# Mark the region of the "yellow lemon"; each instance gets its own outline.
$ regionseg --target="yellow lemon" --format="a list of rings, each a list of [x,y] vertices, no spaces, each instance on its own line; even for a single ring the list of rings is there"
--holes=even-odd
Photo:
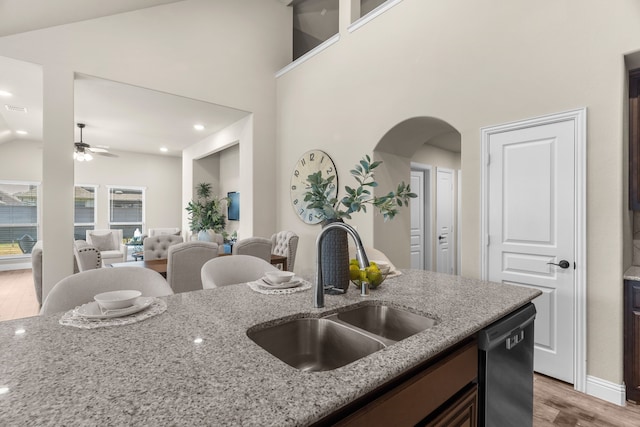
[[[381,284],[383,280],[383,278],[382,274],[378,271],[369,271],[367,274],[367,278],[369,283],[373,286],[377,286]]]
[[[350,280],[359,280],[360,278],[360,270],[358,266],[356,265],[351,264],[349,268],[350,276]]]
[[[350,265],[354,265],[359,266],[359,263],[357,259],[351,259],[350,261]]]

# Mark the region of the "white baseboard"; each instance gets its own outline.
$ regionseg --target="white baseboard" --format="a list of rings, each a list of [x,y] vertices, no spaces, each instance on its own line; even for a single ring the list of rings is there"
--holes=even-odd
[[[0,271],[18,270],[25,269],[31,269],[32,265],[30,260],[29,260],[25,262],[16,262],[12,263],[0,264]]]
[[[620,406],[625,406],[626,398],[625,385],[617,384],[592,376],[587,376],[586,387],[586,394]]]

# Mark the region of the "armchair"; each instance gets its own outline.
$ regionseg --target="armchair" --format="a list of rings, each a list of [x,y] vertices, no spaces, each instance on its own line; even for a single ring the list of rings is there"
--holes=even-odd
[[[271,253],[278,255],[287,257],[287,271],[293,271],[299,238],[297,234],[292,231],[281,231],[274,234],[271,237],[272,246]]]
[[[152,237],[160,235],[173,235],[180,236],[181,233],[179,228],[175,227],[176,228],[150,228],[149,227],[147,236]]]
[[[86,240],[88,244],[96,247],[100,252],[102,259],[103,266],[114,263],[125,262],[127,254],[127,248],[123,241],[123,230],[119,229],[97,229],[95,230],[86,230]]]
[[[74,273],[100,268],[102,267],[102,260],[100,251],[96,247],[89,245],[85,240],[76,240],[74,243]]]

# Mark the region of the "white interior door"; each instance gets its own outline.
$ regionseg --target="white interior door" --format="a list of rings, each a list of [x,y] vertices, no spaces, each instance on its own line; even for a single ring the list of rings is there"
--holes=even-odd
[[[410,249],[411,259],[411,269],[425,269],[425,259],[424,232],[425,228],[424,219],[424,200],[425,196],[424,185],[424,171],[420,170],[412,170],[410,184],[412,191],[418,196],[410,200],[411,226]]]
[[[542,295],[533,301],[536,307],[534,370],[574,384],[574,282],[575,242],[574,209],[576,205],[575,184],[575,130],[573,121],[560,121],[492,134],[489,139],[488,193],[488,279],[493,281],[537,288],[542,291]]]
[[[454,220],[454,170],[443,168],[437,168],[436,173],[436,228],[437,242],[436,271],[448,274],[454,274],[455,237],[453,228]]]

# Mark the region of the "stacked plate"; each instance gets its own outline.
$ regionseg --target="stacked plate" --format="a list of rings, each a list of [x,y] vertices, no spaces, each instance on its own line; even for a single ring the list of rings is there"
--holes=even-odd
[[[76,315],[90,319],[106,319],[126,316],[137,313],[149,307],[154,302],[154,297],[141,297],[140,291],[127,290],[119,291],[107,292],[99,294],[94,297],[95,301],[82,305],[74,310]]]
[[[293,272],[274,271],[268,272],[260,280],[260,284],[266,287],[276,289],[283,289],[294,288],[298,286],[302,283],[302,278],[294,276]]]

